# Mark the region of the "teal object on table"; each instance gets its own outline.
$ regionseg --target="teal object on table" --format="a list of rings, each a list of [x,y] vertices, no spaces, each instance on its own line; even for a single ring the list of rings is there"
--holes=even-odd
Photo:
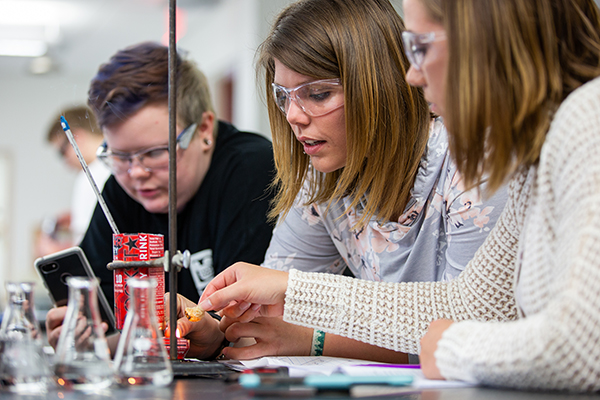
[[[354,376],[341,374],[323,375],[312,375],[302,378],[297,378],[283,377],[276,379],[265,379],[265,383],[258,374],[244,374],[239,377],[239,384],[245,388],[259,388],[264,382],[267,386],[296,385],[302,385],[319,389],[347,389],[354,385],[362,384],[375,385],[380,385],[403,386],[410,385],[413,381],[413,377],[408,375],[378,376]]]

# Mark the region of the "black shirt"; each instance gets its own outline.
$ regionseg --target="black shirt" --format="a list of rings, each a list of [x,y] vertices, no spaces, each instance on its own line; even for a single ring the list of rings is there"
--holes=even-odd
[[[239,131],[230,124],[219,122],[216,144],[209,169],[198,191],[177,215],[178,250],[189,250],[193,256],[190,270],[182,269],[178,276],[178,292],[196,303],[207,283],[218,273],[237,261],[243,261],[256,264],[262,263],[272,232],[272,225],[268,224],[266,215],[274,192],[268,188],[275,173],[272,148],[269,140],[257,134]],[[151,233],[164,235],[166,251],[168,247],[168,214],[154,214],[147,211],[121,188],[112,175],[104,185],[103,196],[120,232],[125,233]],[[101,286],[110,304],[114,304],[113,275],[105,266],[112,261],[112,231],[99,205],[97,205],[87,231],[80,245],[86,254],[94,271],[101,281]],[[166,274],[164,288],[168,291],[168,274]]]

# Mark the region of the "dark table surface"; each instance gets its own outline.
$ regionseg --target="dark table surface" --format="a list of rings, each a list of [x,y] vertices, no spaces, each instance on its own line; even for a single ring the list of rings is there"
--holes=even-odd
[[[185,400],[189,399],[208,400],[242,400],[259,398],[268,399],[287,398],[316,399],[346,399],[351,398],[349,392],[320,392],[316,396],[302,397],[277,395],[268,397],[260,396],[254,396],[252,392],[241,388],[236,382],[233,376],[230,383],[224,379],[206,378],[176,378],[171,385],[163,388],[143,387],[128,389],[113,388],[97,393],[86,393],[53,389],[42,395],[37,396],[25,395],[19,395],[7,392],[0,392],[0,399],[35,399],[39,398],[48,399],[73,400],[84,399],[88,400],[99,399],[138,399],[157,400],[178,399]],[[361,397],[363,398],[421,400],[498,400],[502,399],[521,400],[555,400],[574,399],[578,400],[589,399],[600,400],[600,395],[571,394],[565,393],[516,391],[485,388],[457,388],[453,389],[430,389],[409,393],[381,397]]]

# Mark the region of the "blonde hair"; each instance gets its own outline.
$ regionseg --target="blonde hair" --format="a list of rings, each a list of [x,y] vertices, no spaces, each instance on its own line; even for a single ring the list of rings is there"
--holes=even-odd
[[[391,220],[399,217],[407,204],[419,164],[427,143],[430,114],[421,90],[408,85],[405,79],[408,63],[401,43],[401,33],[404,29],[403,22],[388,0],[304,0],[292,4],[278,16],[268,37],[259,48],[258,72],[264,72],[267,104],[269,113],[277,172],[275,183],[278,187],[275,204],[270,213],[271,218],[285,215],[291,208],[309,173],[309,157],[303,153],[302,145],[296,140],[284,114],[275,105],[271,92],[271,84],[275,75],[274,58],[295,72],[319,79],[340,78],[344,89],[347,148],[346,165],[339,170],[324,174],[312,169],[308,202],[328,203],[347,195],[352,199],[350,208],[354,207],[368,194],[363,214],[356,226],[362,227],[374,215],[381,220]]]
[[[554,113],[564,99],[577,88],[600,74],[600,21],[597,5],[591,0],[444,0],[442,4],[449,49],[445,122],[449,132],[450,151],[467,183],[477,183],[485,172],[489,176],[488,187],[492,191],[498,188],[515,169],[537,163]]]

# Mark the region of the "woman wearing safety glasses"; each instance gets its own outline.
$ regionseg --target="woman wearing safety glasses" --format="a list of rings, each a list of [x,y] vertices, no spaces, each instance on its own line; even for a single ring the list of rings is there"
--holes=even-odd
[[[264,76],[279,188],[271,215],[278,220],[263,266],[283,270],[293,269],[340,274],[345,273],[368,280],[394,282],[423,281],[450,279],[460,273],[492,228],[504,205],[504,193],[485,199],[485,187],[465,187],[448,154],[446,132],[440,120],[432,117],[421,90],[409,86],[404,76],[409,64],[402,47],[403,22],[388,0],[310,0],[295,2],[279,15],[269,36],[259,49],[259,70]],[[297,355],[324,354],[385,361],[407,362],[407,355],[284,323],[279,319],[260,319],[244,325],[224,317],[221,324],[231,342],[246,337],[255,337],[256,344],[245,347],[227,347],[224,354],[235,359],[245,359],[268,355]],[[183,319],[179,324],[183,335],[195,328]]]
[[[451,152],[467,182],[477,181],[487,172],[491,188],[510,180],[508,201],[498,223],[462,274],[450,282],[383,284],[324,274],[271,271],[241,263],[215,278],[204,292],[200,305],[207,310],[224,308],[234,299],[238,304],[223,310],[247,322],[255,316],[283,316],[286,321],[339,334],[400,351],[419,351],[423,370],[427,377],[461,380],[487,385],[517,388],[593,392],[600,391],[600,10],[593,0],[404,0],[406,49],[412,64],[407,78],[411,84],[422,86],[427,97],[447,122]],[[270,282],[259,291],[255,289],[257,282]]]

